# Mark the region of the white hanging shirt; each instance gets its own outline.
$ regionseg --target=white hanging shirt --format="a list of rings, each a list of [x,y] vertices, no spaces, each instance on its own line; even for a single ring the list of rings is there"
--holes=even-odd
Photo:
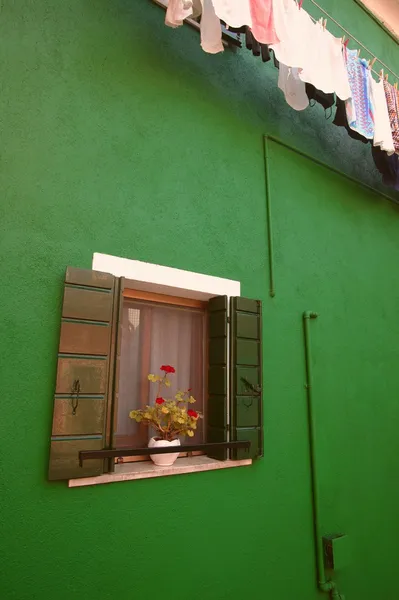
[[[380,146],[381,150],[385,151],[391,156],[395,151],[386,98],[383,81],[381,78],[379,82],[375,81],[370,72],[369,73],[370,85],[372,101],[374,109],[374,122],[375,128],[373,146]]]
[[[294,67],[295,68],[288,67],[282,63],[280,63],[279,68],[278,86],[283,92],[287,103],[294,109],[298,111],[304,110],[309,104],[309,100],[306,91],[305,83],[298,78],[298,69]]]
[[[349,99],[352,95],[342,49],[341,39],[335,37],[328,31],[324,29],[321,21],[313,24],[309,31],[309,37],[310,43],[307,49],[308,55],[306,65],[299,73],[299,77],[302,81],[310,83],[317,89],[325,93],[336,93],[338,97],[344,100]]]
[[[212,0],[216,15],[229,26],[237,28],[241,27],[245,25],[252,27],[252,21],[249,0]]]

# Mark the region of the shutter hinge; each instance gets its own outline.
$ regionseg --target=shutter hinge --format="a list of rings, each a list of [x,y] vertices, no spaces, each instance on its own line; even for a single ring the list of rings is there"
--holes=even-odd
[[[231,323],[231,319],[228,315],[227,319],[227,323],[230,324]]]

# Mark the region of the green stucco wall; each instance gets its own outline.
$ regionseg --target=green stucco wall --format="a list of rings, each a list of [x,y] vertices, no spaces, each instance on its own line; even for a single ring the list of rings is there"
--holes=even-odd
[[[378,179],[367,149],[330,124],[316,107],[298,115],[286,105],[276,85],[276,71],[244,52],[212,57],[201,52],[197,33],[187,27],[175,32],[164,28],[162,11],[145,0],[52,1],[3,3],[0,22],[2,91],[0,95],[2,193],[0,218],[1,330],[0,338],[1,442],[1,597],[5,600],[107,600],[164,598],[168,600],[316,600],[309,462],[308,458],[301,313],[307,309],[317,310],[321,317],[312,325],[323,531],[348,533],[352,546],[352,563],[339,579],[348,600],[396,600],[396,541],[399,537],[398,503],[399,335],[397,270],[399,262],[399,211],[393,204],[271,141],[271,185],[276,267],[276,298],[268,298],[265,188],[262,134],[273,134],[371,185],[378,186]],[[69,490],[64,483],[47,483],[46,478],[63,276],[66,264],[90,269],[93,252],[103,252],[242,281],[242,294],[264,300],[265,458],[254,467]],[[323,5],[398,71],[398,46],[353,2],[324,0]]]

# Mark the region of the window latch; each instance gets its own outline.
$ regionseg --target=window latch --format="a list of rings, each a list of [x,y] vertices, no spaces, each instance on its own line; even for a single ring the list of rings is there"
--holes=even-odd
[[[76,416],[79,402],[80,389],[80,381],[79,379],[75,379],[72,386],[71,393],[72,416]]]
[[[255,385],[248,381],[245,377],[241,377],[241,380],[245,385],[247,389],[253,392],[257,395],[260,395],[262,389],[260,385]]]

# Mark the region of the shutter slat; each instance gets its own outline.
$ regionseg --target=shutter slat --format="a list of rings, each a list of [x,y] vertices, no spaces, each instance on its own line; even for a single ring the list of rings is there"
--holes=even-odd
[[[112,394],[113,363],[111,357],[113,350],[114,301],[116,286],[116,279],[110,274],[70,268],[66,271],[62,317],[70,320],[62,321],[61,328],[55,394],[51,445],[50,449],[49,476],[50,480],[95,476],[104,472],[104,459],[86,461],[83,467],[79,467],[79,451],[102,449],[108,447],[109,443],[106,434],[106,419],[108,411],[108,400]],[[79,396],[75,393],[79,387]]]
[[[262,398],[262,314],[260,301],[237,297],[231,299],[231,309],[230,354],[231,358],[230,377],[230,407],[232,440],[240,441],[245,440],[251,441],[251,446],[249,454],[246,450],[232,450],[232,459],[256,458],[263,455],[263,421]]]
[[[104,398],[79,398],[77,414],[73,415],[71,410],[72,404],[75,399],[73,396],[68,398],[55,398],[54,405],[54,412],[52,434],[54,436],[58,436],[102,434],[104,421]]]
[[[104,473],[103,467],[104,461],[101,459],[95,459],[84,461],[84,467],[79,467],[79,452],[82,450],[99,450],[103,449],[103,438],[90,440],[86,439],[78,440],[59,440],[51,442],[50,451],[51,458],[49,476],[49,480],[59,480],[95,476]]]
[[[112,290],[114,287],[114,276],[110,274],[92,270],[87,270],[69,267],[67,267],[65,281],[68,284],[82,285],[87,287],[102,288]]]
[[[109,350],[111,328],[105,325],[101,326],[91,324],[68,322],[62,322],[61,327],[59,352],[63,354],[72,354],[107,355]]]
[[[78,319],[105,322],[111,321],[112,307],[112,295],[110,292],[98,291],[94,289],[90,290],[77,287],[65,287],[64,300],[62,315],[64,317]]]
[[[80,394],[105,394],[108,366],[108,361],[103,359],[89,359],[69,357],[61,357],[58,361],[56,388],[56,393],[70,393],[76,380],[80,381]]]
[[[227,319],[227,311],[228,303],[227,296],[219,296],[210,299],[208,303],[208,330],[209,348],[208,355],[209,359],[208,376],[208,399],[206,420],[207,442],[212,443],[223,442],[227,441],[227,331],[228,324]],[[218,450],[207,454],[212,458],[220,460],[226,460],[227,456],[227,450]]]

